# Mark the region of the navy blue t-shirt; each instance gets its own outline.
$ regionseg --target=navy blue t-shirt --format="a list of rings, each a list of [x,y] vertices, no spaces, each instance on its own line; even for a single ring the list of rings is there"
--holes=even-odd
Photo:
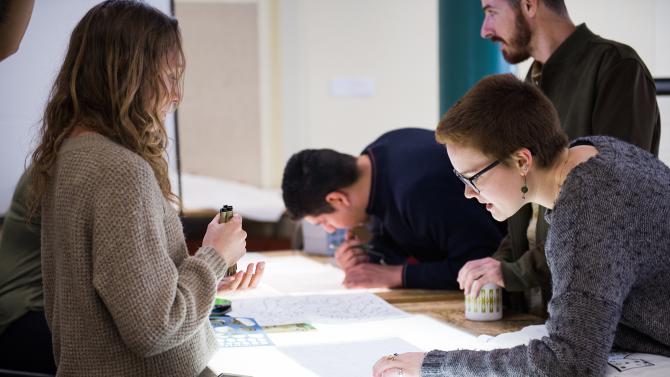
[[[424,129],[406,128],[388,132],[377,139],[362,152],[370,157],[372,168],[370,199],[366,210],[372,221],[372,254],[382,254],[386,264],[404,264],[403,277],[403,286],[409,288],[458,289],[456,280],[458,272],[465,262],[489,256],[495,252],[506,228],[505,224],[496,222],[480,203],[464,198],[464,184],[456,177],[444,146],[436,142],[434,132]],[[407,263],[410,256],[419,263]]]

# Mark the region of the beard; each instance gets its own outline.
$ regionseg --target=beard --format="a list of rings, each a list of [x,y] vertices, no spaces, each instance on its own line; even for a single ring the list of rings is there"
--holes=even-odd
[[[508,42],[498,37],[493,37],[492,40],[504,43],[504,47],[502,51],[504,59],[511,64],[517,64],[527,59],[531,56],[529,47],[532,35],[529,25],[521,13],[521,9],[517,9],[515,13],[515,28],[514,33]]]

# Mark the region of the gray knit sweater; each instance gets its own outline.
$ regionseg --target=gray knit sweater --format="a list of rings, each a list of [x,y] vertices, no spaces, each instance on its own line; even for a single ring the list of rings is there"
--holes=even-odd
[[[62,146],[43,202],[42,221],[42,262],[46,316],[53,335],[54,352],[59,376],[195,376],[203,370],[217,347],[208,318],[214,298],[216,283],[223,275],[227,265],[213,248],[202,247],[194,257],[188,257],[181,224],[175,211],[162,195],[152,170],[145,160],[101,135],[93,134],[66,140]]]
[[[422,376],[599,376],[604,375],[608,354],[613,346],[633,351],[670,355],[670,191],[670,168],[645,151],[612,138],[599,136],[579,139],[595,146],[599,154],[574,168],[567,177],[553,211],[547,218],[551,225],[546,246],[546,254],[552,277],[553,298],[549,304],[548,337],[531,341],[528,345],[488,352],[463,350],[448,352],[435,350],[428,353],[422,365]]]

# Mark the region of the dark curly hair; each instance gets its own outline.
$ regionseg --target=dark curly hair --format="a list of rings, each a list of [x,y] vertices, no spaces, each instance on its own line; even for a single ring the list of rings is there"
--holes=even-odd
[[[307,216],[317,216],[321,214],[335,211],[325,200],[326,195],[330,192],[338,190],[351,185],[359,178],[355,157],[329,149],[307,149],[293,155],[288,161],[284,170],[282,184],[283,199],[289,215],[292,219],[297,220]]]

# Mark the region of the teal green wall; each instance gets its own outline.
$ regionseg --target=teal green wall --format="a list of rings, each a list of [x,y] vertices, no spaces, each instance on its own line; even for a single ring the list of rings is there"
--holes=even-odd
[[[503,58],[498,45],[480,37],[480,29],[483,19],[483,15],[480,0],[438,0],[439,58],[440,100],[440,117],[471,87],[481,78],[489,74],[512,72],[512,67]]]

